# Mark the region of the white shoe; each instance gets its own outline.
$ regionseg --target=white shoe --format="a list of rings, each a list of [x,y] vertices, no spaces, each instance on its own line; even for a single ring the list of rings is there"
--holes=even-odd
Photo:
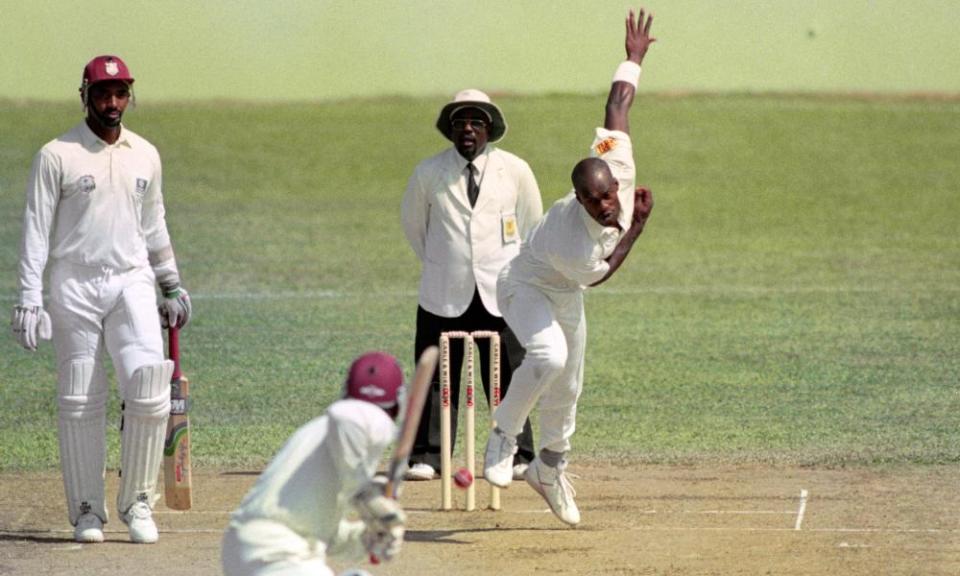
[[[525,474],[529,466],[527,463],[518,463],[513,466],[513,480],[521,480],[525,479]]]
[[[129,535],[131,542],[138,543],[155,543],[158,539],[158,530],[155,523],[152,518],[152,512],[149,506],[143,502],[135,502],[123,516],[123,521],[128,527]]]
[[[96,515],[91,512],[87,512],[80,516],[75,527],[74,537],[77,542],[84,543],[100,543],[104,541],[103,526],[102,520]]]
[[[404,479],[408,481],[426,481],[436,479],[436,471],[431,465],[424,463],[415,463],[405,472]]]
[[[574,501],[575,491],[564,471],[566,466],[566,461],[561,462],[559,466],[555,468],[547,466],[537,457],[530,465],[525,475],[526,482],[537,491],[546,501],[555,515],[566,524],[574,526],[580,522],[580,513]]]
[[[509,436],[498,429],[491,431],[485,450],[484,467],[484,476],[487,482],[501,488],[508,488],[513,478],[513,471],[512,466],[513,456],[517,451],[517,444],[516,439]]]

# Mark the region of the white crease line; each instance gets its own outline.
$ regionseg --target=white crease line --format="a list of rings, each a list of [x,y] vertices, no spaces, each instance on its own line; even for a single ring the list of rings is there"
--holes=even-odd
[[[795,524],[794,529],[798,531],[802,529],[801,528],[807,504],[808,496],[808,491],[805,489],[801,489],[800,496],[799,508],[797,512],[797,516]]]
[[[796,510],[785,510],[781,511],[773,510],[680,510],[676,511],[664,510],[642,510],[635,513],[643,515],[664,515],[685,514],[708,515],[792,515],[796,514]],[[185,515],[194,516],[198,515],[225,516],[230,515],[231,511],[187,511],[164,510],[153,512],[154,516],[176,516]],[[519,514],[532,514],[551,513],[550,508],[544,509],[527,509],[521,510],[515,509],[498,511]],[[438,509],[407,509],[407,514],[417,515],[444,512],[450,512]],[[492,511],[487,508],[477,508],[477,512]],[[454,507],[451,511],[467,512],[461,508]]]
[[[645,515],[668,515],[685,514],[708,515],[794,515],[796,510],[785,510],[781,511],[773,510],[642,510],[635,513]]]
[[[468,511],[462,508],[454,506],[451,510],[431,509],[406,509],[407,515],[443,514],[453,512],[473,513],[488,512],[499,514],[552,514],[550,508],[533,510],[529,509],[520,510],[516,509],[504,510],[492,510],[488,508],[478,508],[472,511]]]
[[[938,529],[932,528],[906,529],[884,528],[817,528],[804,530],[805,533],[848,533],[871,534],[960,534],[960,529]],[[725,531],[734,532],[795,532],[795,528],[757,527],[696,527],[674,526],[636,526],[628,529],[640,531],[700,531],[721,532]]]
[[[20,535],[45,534],[74,534],[74,529],[35,529],[24,528],[20,529],[8,529],[0,530],[0,534],[13,536]],[[187,529],[159,528],[158,532],[162,534],[221,534],[224,530],[225,528],[207,528]],[[103,534],[128,534],[127,529],[118,529],[112,530],[108,529],[104,529]]]
[[[880,534],[960,534],[960,529],[914,528],[816,528],[804,530],[805,533]],[[634,526],[626,529],[638,531],[694,531],[727,532],[795,532],[794,528],[758,527],[700,527],[678,526]],[[11,536],[39,534],[73,534],[73,529],[5,529],[0,531],[0,535],[7,535]],[[219,534],[223,533],[224,528],[196,529],[162,529],[158,530],[162,534]],[[537,511],[527,510],[514,513],[529,514],[548,514],[549,510]],[[105,530],[105,534],[126,534],[127,530]]]
[[[152,514],[155,516],[158,515],[199,515],[228,515],[232,513],[231,511],[208,511],[178,510],[154,510]]]
[[[905,528],[901,529],[891,528],[815,528],[804,530],[807,532],[824,532],[847,533],[925,533],[933,534],[950,533],[960,533],[960,529],[915,528]]]
[[[796,512],[792,510],[783,511],[767,510],[746,510],[742,511],[730,510],[707,510],[703,511],[683,511],[683,513],[688,514],[722,515],[764,515],[768,514],[773,515],[792,515]]]

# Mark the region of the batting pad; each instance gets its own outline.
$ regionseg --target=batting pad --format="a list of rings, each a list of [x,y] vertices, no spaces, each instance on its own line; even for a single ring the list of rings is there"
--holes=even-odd
[[[72,361],[68,371],[59,375],[58,385],[60,458],[70,523],[76,525],[80,515],[91,511],[106,523],[108,517],[104,500],[104,479],[106,450],[105,441],[106,411],[108,391],[105,377],[93,361]]]
[[[143,501],[152,507],[158,497],[156,490],[160,465],[162,460],[165,430],[170,408],[170,380],[174,366],[173,361],[165,361],[159,364],[142,366],[134,374],[132,379],[123,386],[122,393],[124,400],[123,427],[121,438],[121,477],[117,503],[119,512],[123,515],[136,501]]]

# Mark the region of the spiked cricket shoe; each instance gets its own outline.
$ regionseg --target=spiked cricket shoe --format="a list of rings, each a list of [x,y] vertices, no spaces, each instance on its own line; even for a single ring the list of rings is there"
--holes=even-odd
[[[485,450],[484,467],[484,477],[490,484],[502,488],[508,488],[513,478],[513,456],[518,450],[516,439],[508,436],[498,429],[491,431]]]
[[[123,521],[128,527],[129,535],[131,542],[148,544],[157,542],[158,538],[158,530],[152,516],[152,512],[149,506],[143,502],[135,502],[123,516]]]
[[[555,468],[547,466],[537,457],[530,465],[525,474],[525,478],[528,484],[543,497],[553,512],[560,520],[569,525],[576,526],[580,521],[580,514],[574,499],[576,494],[572,484],[565,474],[566,461],[562,462]]]
[[[99,543],[104,541],[103,526],[102,520],[95,514],[88,512],[80,516],[75,527],[74,537],[77,542],[84,543]]]

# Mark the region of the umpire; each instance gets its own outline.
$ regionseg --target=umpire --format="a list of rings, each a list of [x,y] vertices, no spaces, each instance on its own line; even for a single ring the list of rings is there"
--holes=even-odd
[[[518,253],[522,239],[543,214],[542,202],[537,182],[528,164],[518,156],[492,146],[506,134],[507,126],[501,111],[483,91],[468,89],[458,93],[441,110],[435,127],[454,145],[418,164],[409,180],[402,202],[401,216],[406,236],[422,265],[416,325],[415,358],[430,345],[437,345],[441,332],[483,330],[500,332],[504,345],[501,352],[502,395],[506,393],[512,374],[512,365],[519,364],[523,351],[501,317],[496,298],[496,280],[502,266]],[[439,376],[435,374],[431,389],[429,408],[424,412],[410,461],[409,480],[427,480],[435,478],[440,461],[439,400]],[[452,434],[455,443],[463,340],[451,341]],[[534,456],[533,439],[528,419],[518,440],[520,446],[514,461],[515,474],[521,475]],[[489,400],[489,340],[479,339],[482,385]]]

